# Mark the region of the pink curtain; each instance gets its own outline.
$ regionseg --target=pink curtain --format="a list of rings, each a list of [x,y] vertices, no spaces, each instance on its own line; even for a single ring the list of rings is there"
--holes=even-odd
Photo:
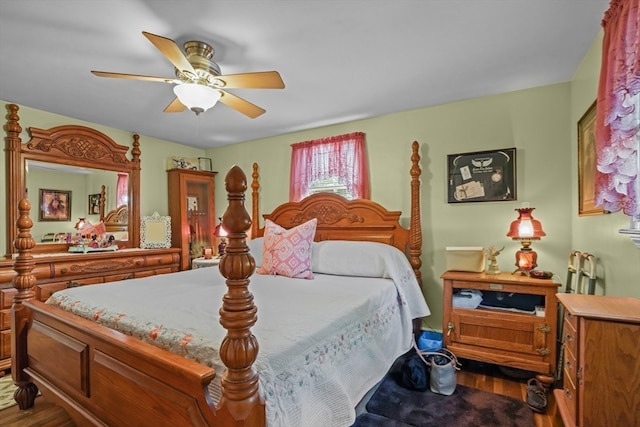
[[[292,155],[290,177],[290,201],[298,201],[309,195],[309,189],[312,182],[316,180],[332,178],[337,176],[351,194],[354,199],[366,199],[370,198],[368,172],[365,148],[365,134],[361,132],[348,134],[297,143],[292,145]]]
[[[118,177],[116,191],[116,195],[117,207],[128,203],[128,174],[124,173],[118,173]]]
[[[609,10],[605,13],[602,23],[604,34],[602,50],[602,61],[597,101],[596,134],[597,165],[596,182],[596,204],[611,212],[622,210],[626,215],[640,215],[640,191],[638,139],[638,129],[640,122],[640,115],[638,111],[640,86],[640,61],[639,0],[611,0]]]

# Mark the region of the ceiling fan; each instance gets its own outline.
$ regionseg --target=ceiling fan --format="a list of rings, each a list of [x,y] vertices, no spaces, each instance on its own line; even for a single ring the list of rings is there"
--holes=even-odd
[[[215,51],[208,43],[197,41],[189,41],[184,43],[184,54],[173,40],[143,31],[142,33],[175,67],[176,78],[167,78],[141,75],[117,73],[91,70],[94,75],[102,77],[121,78],[175,84],[173,89],[176,97],[164,110],[164,112],[182,112],[187,107],[197,115],[216,105],[217,100],[251,118],[255,118],[266,112],[262,108],[225,90],[232,88],[283,89],[284,84],[278,72],[272,71],[222,75],[219,66],[212,60]]]

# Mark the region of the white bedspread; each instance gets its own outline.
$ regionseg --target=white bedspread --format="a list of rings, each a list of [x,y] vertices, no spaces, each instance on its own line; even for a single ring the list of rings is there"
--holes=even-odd
[[[384,278],[356,277],[315,274],[313,280],[291,279],[278,276],[252,275],[250,286],[258,311],[258,320],[252,331],[257,338],[260,348],[255,366],[259,375],[261,391],[265,399],[268,426],[350,426],[355,420],[355,405],[384,375],[395,359],[411,347],[411,319],[428,315],[429,311],[413,275],[403,271],[395,271],[396,281]],[[219,379],[224,369],[216,351],[226,332],[219,323],[219,310],[226,287],[217,267],[195,270],[140,279],[70,289],[55,293],[47,302],[72,312],[217,369],[218,375],[211,388],[214,401],[219,399]]]

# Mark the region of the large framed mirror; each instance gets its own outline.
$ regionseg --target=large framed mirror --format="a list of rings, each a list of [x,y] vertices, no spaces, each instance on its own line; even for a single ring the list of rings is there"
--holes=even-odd
[[[33,221],[32,236],[36,243],[33,253],[67,252],[69,245],[66,237],[76,232],[81,221],[95,223],[104,222],[108,232],[113,234],[119,247],[139,247],[140,207],[140,159],[139,136],[133,135],[130,160],[127,156],[130,148],[118,144],[106,135],[92,128],[74,125],[59,126],[49,129],[28,128],[30,140],[23,144],[20,136],[22,131],[19,121],[18,105],[8,104],[9,111],[6,128],[7,232],[6,255],[16,252],[12,245],[17,233],[15,226],[18,216],[18,202],[26,196],[31,202],[32,208],[30,216]]]

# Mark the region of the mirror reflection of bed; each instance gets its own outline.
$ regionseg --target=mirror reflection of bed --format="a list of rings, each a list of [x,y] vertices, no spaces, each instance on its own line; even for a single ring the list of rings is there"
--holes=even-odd
[[[304,425],[350,425],[355,418],[355,405],[374,384],[382,378],[395,359],[410,348],[416,319],[430,314],[420,290],[421,246],[418,143],[412,146],[410,229],[403,228],[399,222],[401,214],[368,200],[349,201],[332,194],[317,194],[297,203],[285,203],[264,217],[265,224],[260,226],[258,174],[254,174],[255,185],[248,186],[245,174],[235,166],[225,180],[229,203],[221,222],[229,233],[227,249],[218,268],[197,269],[148,278],[113,283],[106,286],[87,286],[57,292],[47,304],[29,300],[15,305],[19,336],[32,343],[47,342],[46,346],[18,344],[15,366],[26,405],[33,402],[34,395],[28,384],[36,384],[45,395],[65,408],[77,421],[108,424],[253,426]],[[309,256],[300,260],[313,275],[308,279],[270,274],[253,274],[255,264],[264,269],[269,256],[277,251],[272,232],[281,226],[284,234],[306,235],[301,244],[309,245]],[[244,207],[245,189],[252,187],[253,223]],[[28,210],[23,204],[18,227],[24,227]],[[163,295],[170,305],[150,299],[153,294]],[[24,244],[18,259],[29,256],[29,246]],[[45,356],[53,350],[64,357],[53,360]],[[250,226],[253,239],[248,246],[245,238]],[[106,326],[128,329],[125,335]],[[200,311],[211,313],[203,318],[193,317]],[[132,325],[148,325],[132,333]],[[29,280],[20,280],[15,286],[26,286]],[[77,302],[66,308],[64,300]],[[147,302],[141,311],[140,298]],[[179,324],[189,325],[187,333]],[[19,273],[29,276],[28,268]]]

